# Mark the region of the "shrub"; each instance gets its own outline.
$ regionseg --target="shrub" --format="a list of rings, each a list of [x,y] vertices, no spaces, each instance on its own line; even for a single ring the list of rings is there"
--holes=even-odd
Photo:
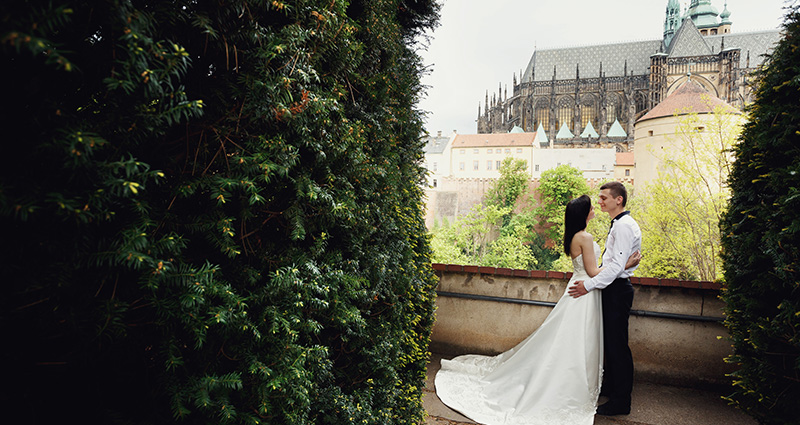
[[[726,322],[735,352],[728,360],[738,366],[732,375],[735,391],[729,398],[735,404],[763,424],[797,424],[797,402],[800,398],[800,285],[800,153],[800,146],[797,142],[800,123],[800,106],[797,101],[800,79],[797,65],[800,61],[800,14],[794,5],[787,15],[782,39],[768,58],[760,74],[755,101],[748,109],[750,116],[739,142],[734,149],[735,159],[730,178],[732,196],[729,209],[721,223],[721,227],[726,286],[722,295],[726,303]]]
[[[325,0],[200,2],[190,1],[31,1],[0,4],[0,44],[7,72],[2,101],[6,151],[0,176],[0,229],[3,233],[2,329],[6,411],[28,415],[25,423],[168,423],[406,424],[419,422],[435,285],[422,215],[421,114],[415,109],[422,67],[412,41],[437,21],[438,4],[395,0],[339,2]]]

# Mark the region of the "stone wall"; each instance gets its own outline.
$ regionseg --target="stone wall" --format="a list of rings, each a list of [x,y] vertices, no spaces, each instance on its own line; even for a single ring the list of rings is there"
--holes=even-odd
[[[637,377],[644,380],[697,387],[730,385],[725,375],[734,369],[722,360],[732,352],[730,344],[726,339],[727,331],[721,322],[723,303],[718,297],[720,288],[717,283],[634,277],[632,281],[635,291],[629,333]],[[544,304],[557,302],[564,292],[571,273],[513,270],[500,268],[434,264],[439,279],[436,320],[433,330],[431,350],[443,354],[461,354],[472,353],[494,355],[511,348],[535,330],[544,320],[553,307]]]

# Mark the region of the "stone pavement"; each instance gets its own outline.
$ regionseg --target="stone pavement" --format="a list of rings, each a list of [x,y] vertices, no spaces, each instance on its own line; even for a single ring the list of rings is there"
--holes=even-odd
[[[594,425],[757,425],[756,421],[728,404],[721,398],[721,394],[710,391],[677,387],[638,381],[634,384],[631,414],[611,417],[596,416]],[[435,394],[434,377],[440,366],[441,355],[432,354],[427,371],[427,377],[424,392],[424,405],[428,414],[426,425],[449,425],[474,424],[476,423],[445,406]]]

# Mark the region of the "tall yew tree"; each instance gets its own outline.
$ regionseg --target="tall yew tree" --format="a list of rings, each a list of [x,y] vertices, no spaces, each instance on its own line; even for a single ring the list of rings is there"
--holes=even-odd
[[[421,114],[416,108],[423,69],[414,40],[437,23],[439,6],[432,0],[305,0],[283,1],[29,0],[0,3],[0,48],[4,71],[0,116],[4,137],[0,184],[1,280],[0,327],[4,417],[24,416],[24,423],[363,424],[413,424],[423,417],[421,401],[433,307],[434,282],[422,215]]]
[[[732,193],[730,207],[721,223],[721,227],[726,286],[723,295],[726,302],[726,324],[729,329],[735,352],[728,360],[739,367],[733,374],[734,393],[729,399],[763,424],[798,424],[797,402],[800,398],[800,142],[800,67],[800,13],[796,4],[788,10],[781,40],[766,61],[759,77],[755,102],[748,108],[749,120],[734,151],[735,159],[730,177]]]

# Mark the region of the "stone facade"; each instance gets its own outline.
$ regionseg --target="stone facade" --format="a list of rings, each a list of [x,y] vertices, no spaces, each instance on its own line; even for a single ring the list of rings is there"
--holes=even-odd
[[[613,147],[618,152],[633,151],[634,123],[657,105],[688,78],[700,83],[713,95],[739,109],[752,100],[751,73],[763,62],[763,56],[771,50],[780,37],[778,30],[731,34],[730,12],[717,13],[708,0],[693,0],[685,14],[680,16],[674,0],[668,2],[663,39],[591,46],[535,50],[526,69],[519,79],[514,74],[512,96],[501,88],[490,98],[487,92],[483,110],[478,109],[477,133],[504,133],[517,126],[527,132],[544,131],[552,142],[550,147]],[[595,129],[598,137],[580,137],[589,124]],[[573,137],[556,138],[563,126],[569,129]],[[625,133],[609,134],[616,121]]]

